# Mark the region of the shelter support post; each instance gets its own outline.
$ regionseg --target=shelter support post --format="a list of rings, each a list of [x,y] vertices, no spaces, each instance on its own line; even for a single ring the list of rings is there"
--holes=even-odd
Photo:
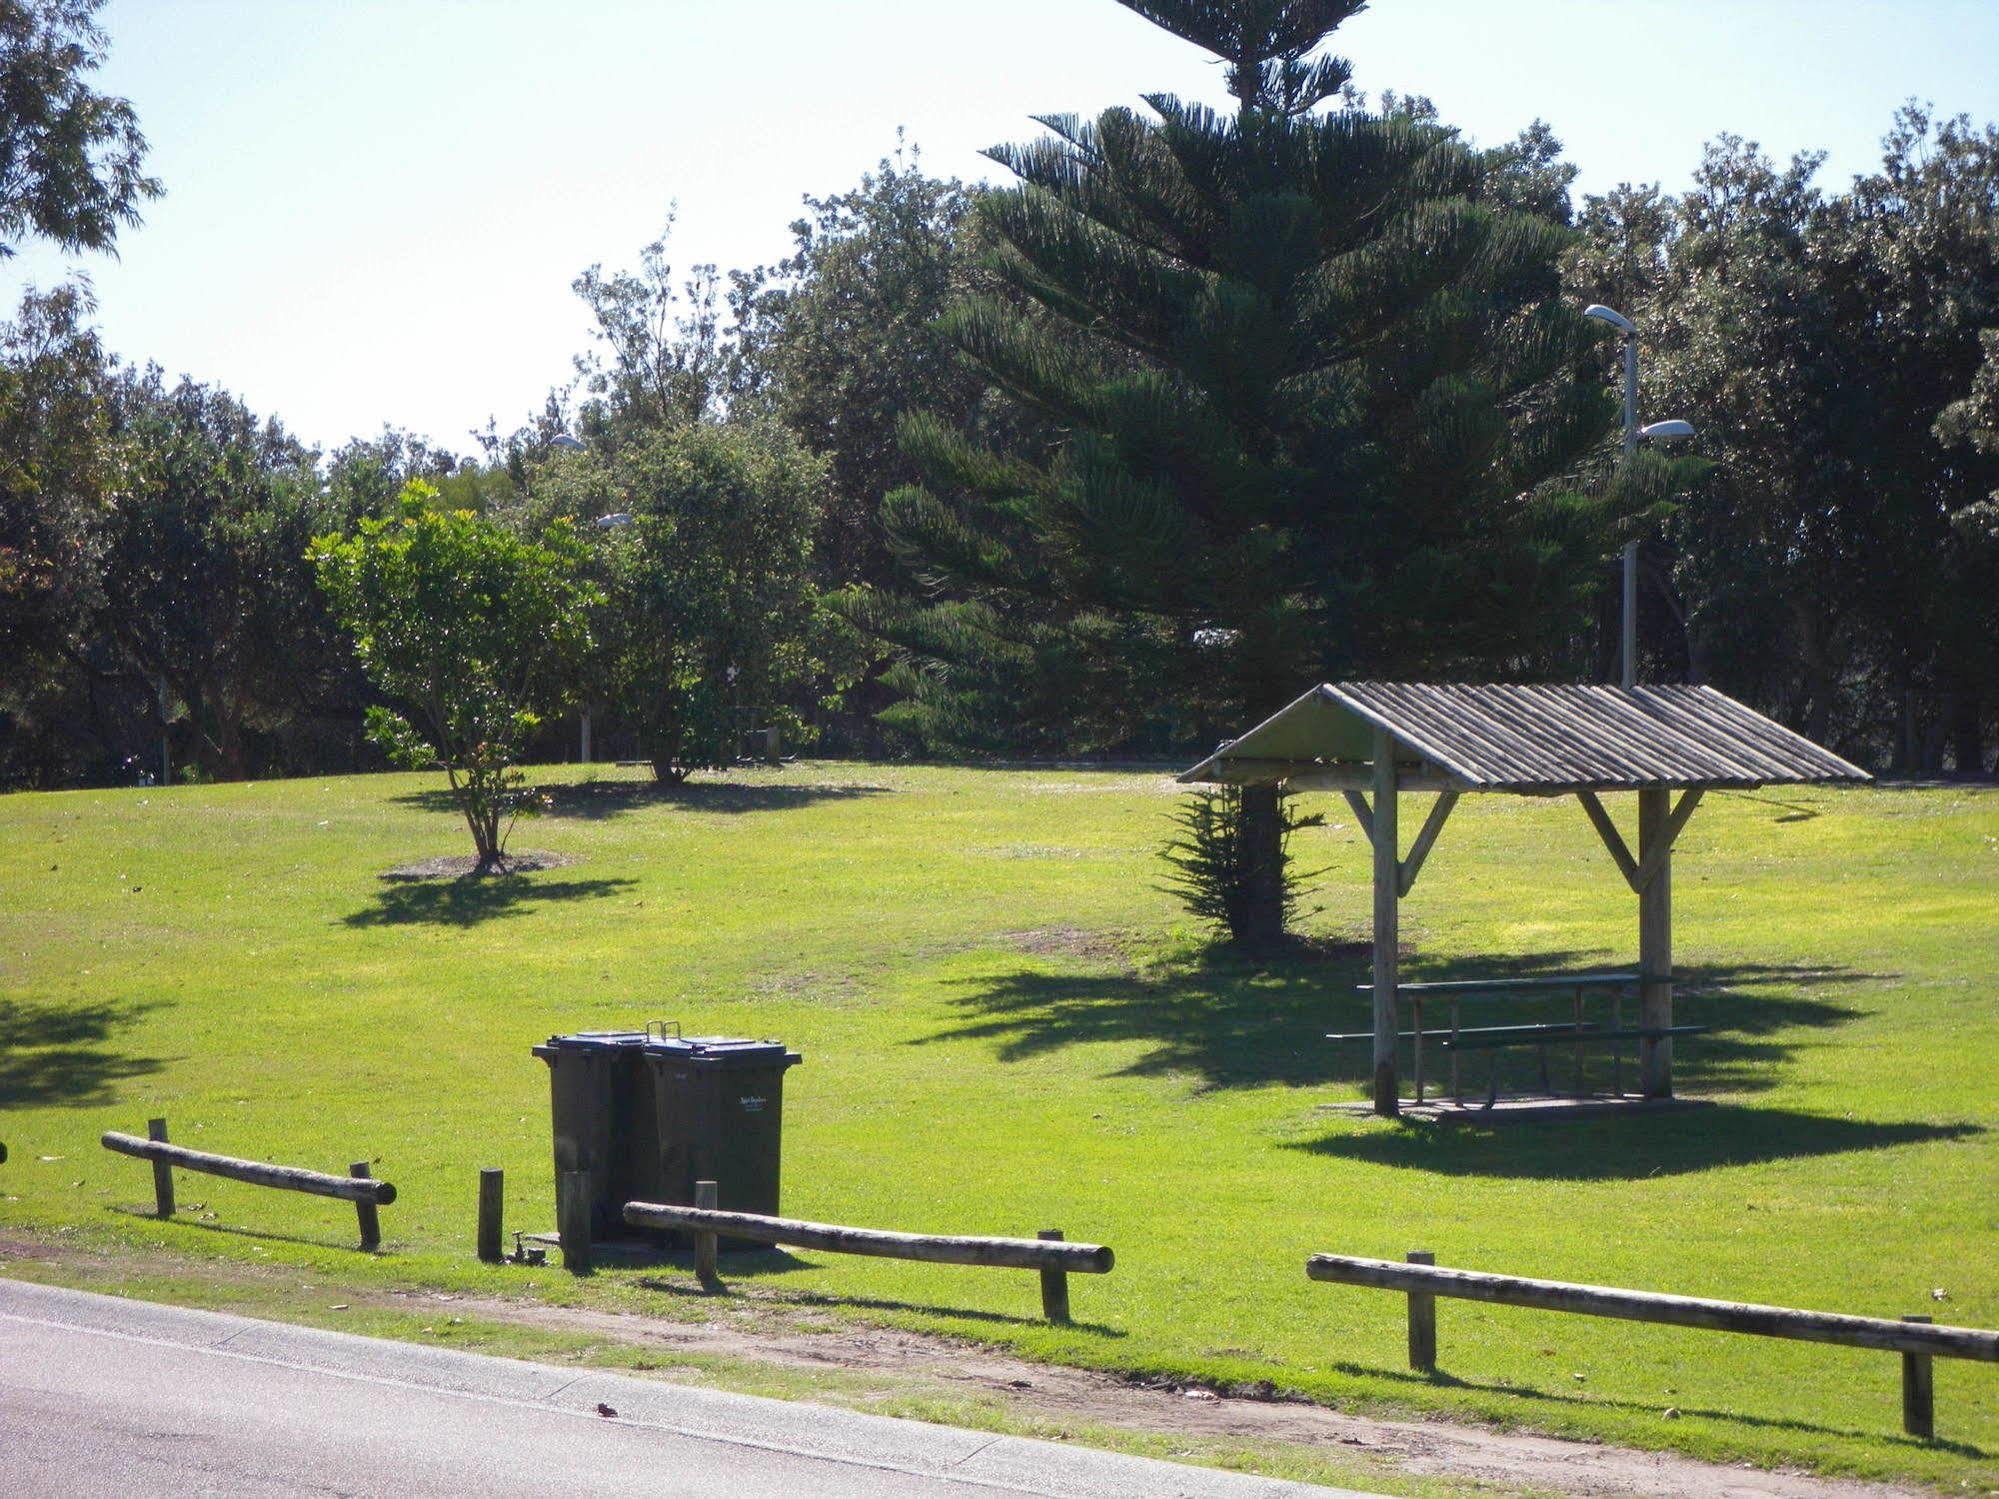
[[[1675,832],[1666,787],[1638,790],[1639,864],[1653,871],[1639,889],[1640,1028],[1659,1032],[1673,1025],[1673,966],[1671,920],[1671,843]],[[1645,1098],[1666,1098],[1672,1095],[1672,1038],[1663,1035],[1640,1041],[1640,1089]]]
[[[1399,1085],[1396,1062],[1397,1030],[1397,971],[1399,930],[1400,866],[1397,810],[1398,798],[1393,739],[1386,730],[1376,728],[1373,734],[1373,800],[1370,829],[1373,852],[1373,1105],[1375,1114],[1390,1118],[1399,1114]]]

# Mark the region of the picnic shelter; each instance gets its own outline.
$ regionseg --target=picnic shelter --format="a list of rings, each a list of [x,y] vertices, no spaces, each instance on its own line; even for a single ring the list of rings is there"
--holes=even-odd
[[[1454,1060],[1463,1049],[1533,1045],[1545,1056],[1549,1043],[1571,1045],[1579,1058],[1587,1044],[1636,1043],[1640,1102],[1672,1098],[1672,1039],[1700,1028],[1673,1024],[1672,846],[1708,790],[1869,780],[1859,767],[1710,687],[1343,682],[1319,685],[1181,775],[1183,784],[1279,785],[1293,791],[1343,792],[1372,847],[1373,1112],[1392,1117],[1402,1108],[1397,1040],[1413,1033],[1419,1101],[1424,1038],[1441,1037]],[[1460,796],[1475,793],[1576,797],[1638,902],[1637,973],[1553,976],[1537,987],[1576,990],[1574,1023],[1459,1030],[1455,1003],[1449,1032],[1422,1030],[1422,994],[1537,986],[1531,979],[1406,986],[1417,1013],[1414,1033],[1399,1030],[1398,913]],[[1581,998],[1584,987],[1628,982],[1638,991],[1636,1025],[1585,1021]],[[1436,795],[1406,855],[1400,851],[1399,801],[1404,791]],[[1636,848],[1627,842],[1603,801],[1606,794],[1636,793]]]

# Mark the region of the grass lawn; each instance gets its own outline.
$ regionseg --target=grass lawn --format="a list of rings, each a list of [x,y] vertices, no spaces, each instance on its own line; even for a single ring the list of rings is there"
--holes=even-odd
[[[1005,1343],[1041,1359],[1283,1387],[1336,1403],[1399,1406],[1761,1462],[1999,1487],[1999,1369],[1939,1359],[1936,1444],[1902,1439],[1894,1356],[1449,1302],[1440,1304],[1440,1377],[1406,1372],[1400,1297],[1307,1283],[1302,1260],[1318,1249],[1395,1257],[1425,1247],[1447,1265],[1981,1326],[1999,1321],[1999,793],[1956,789],[1711,793],[1681,839],[1675,882],[1683,1016],[1718,1028],[1681,1049],[1680,1084],[1717,1105],[1671,1116],[1480,1130],[1394,1125],[1323,1109],[1360,1096],[1367,1055],[1317,1038],[1366,1026],[1365,954],[1342,949],[1261,971],[1211,959],[1155,881],[1172,786],[1155,774],[810,765],[655,794],[636,781],[547,769],[558,813],[521,826],[514,845],[574,855],[574,865],[486,884],[384,883],[381,871],[468,843],[429,776],[0,797],[0,1224],[92,1242],[308,1268],[358,1281],[530,1294],[691,1317],[730,1305],[660,1289],[683,1274],[610,1269],[586,1280],[472,1259],[477,1167],[507,1169],[510,1229],[553,1227],[546,1070],[527,1050],[551,1032],[678,1018],[689,1032],[782,1037],[807,1058],[787,1081],[785,1212],[840,1222],[942,1232],[1064,1231],[1117,1249],[1115,1273],[1072,1280],[1076,1328],[1040,1325],[1033,1275],[809,1254],[757,1256],[724,1272],[742,1295]],[[1411,977],[1629,963],[1636,907],[1575,803],[1472,796],[1456,813],[1403,913]],[[149,1221],[150,1173],[95,1141],[163,1113],[183,1144],[337,1171],[366,1155],[399,1189],[379,1258],[355,1254],[347,1205],[182,1174],[180,1221]],[[1343,803],[1326,797],[1329,825],[1298,839],[1307,865],[1329,867],[1306,928],[1333,940],[1364,937],[1367,855]]]

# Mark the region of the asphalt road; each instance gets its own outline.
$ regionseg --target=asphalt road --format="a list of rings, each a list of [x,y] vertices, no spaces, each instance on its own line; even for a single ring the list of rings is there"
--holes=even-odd
[[[0,1492],[35,1496],[244,1494],[551,1495],[855,1496],[859,1499],[1002,1493],[1118,1499],[1302,1499],[1346,1493],[953,1428],[148,1304],[0,1279]]]

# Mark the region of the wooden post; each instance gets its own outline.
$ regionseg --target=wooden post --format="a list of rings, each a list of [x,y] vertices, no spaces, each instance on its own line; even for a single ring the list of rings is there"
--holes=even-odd
[[[1373,737],[1373,798],[1372,815],[1373,869],[1373,1110],[1382,1117],[1396,1117],[1399,1112],[1399,1085],[1396,1066],[1397,1022],[1398,905],[1400,880],[1396,774],[1393,739],[1386,730],[1376,728]]]
[[[565,1267],[573,1273],[585,1273],[591,1268],[591,1237],[589,1173],[570,1171],[559,1173],[557,1179],[558,1237]]]
[[[1067,1275],[1063,1269],[1045,1267],[1040,1270],[1041,1293],[1044,1318],[1051,1323],[1068,1324],[1071,1320]],[[1058,1229],[1039,1230],[1037,1238],[1043,1241],[1063,1241],[1064,1233]]]
[[[699,1230],[693,1235],[696,1276],[704,1287],[713,1287],[719,1283],[718,1258],[719,1236],[713,1231]],[[694,1185],[694,1207],[701,1209],[716,1210],[719,1206],[718,1182],[710,1180],[699,1180]]]
[[[176,1211],[172,1168],[166,1161],[155,1160],[152,1164],[155,1190],[157,1216],[170,1219]],[[166,1118],[155,1118],[148,1121],[148,1139],[163,1143],[169,1141]]]
[[[479,1175],[477,1234],[477,1252],[479,1260],[498,1263],[503,1260],[502,1239],[504,1191],[504,1173],[500,1168],[482,1168]]]
[[[1411,1369],[1422,1374],[1434,1373],[1436,1369],[1436,1323],[1435,1298],[1432,1294],[1412,1290],[1407,1294],[1408,1354]],[[1409,1264],[1435,1265],[1434,1253],[1429,1251],[1410,1251],[1405,1258]]]
[[[381,1241],[378,1206],[372,1199],[357,1199],[355,1203],[359,1227],[360,1248],[371,1251],[379,1248]],[[362,1180],[371,1179],[372,1175],[369,1163],[364,1160],[350,1164],[349,1177]]]
[[[1934,1438],[1934,1391],[1932,1354],[1905,1352],[1901,1355],[1902,1374],[1903,1420],[1906,1434],[1925,1440]],[[1928,1315],[1910,1315],[1902,1318],[1904,1322],[1926,1324],[1932,1322]]]
[[[1671,860],[1668,846],[1669,790],[1659,786],[1638,790],[1640,865],[1657,856],[1656,871],[1639,892],[1640,910],[1639,952],[1640,984],[1639,1023],[1643,1030],[1662,1030],[1672,1026],[1673,966],[1671,922]],[[1640,1092],[1646,1098],[1672,1097],[1672,1040],[1668,1036],[1640,1040]]]

